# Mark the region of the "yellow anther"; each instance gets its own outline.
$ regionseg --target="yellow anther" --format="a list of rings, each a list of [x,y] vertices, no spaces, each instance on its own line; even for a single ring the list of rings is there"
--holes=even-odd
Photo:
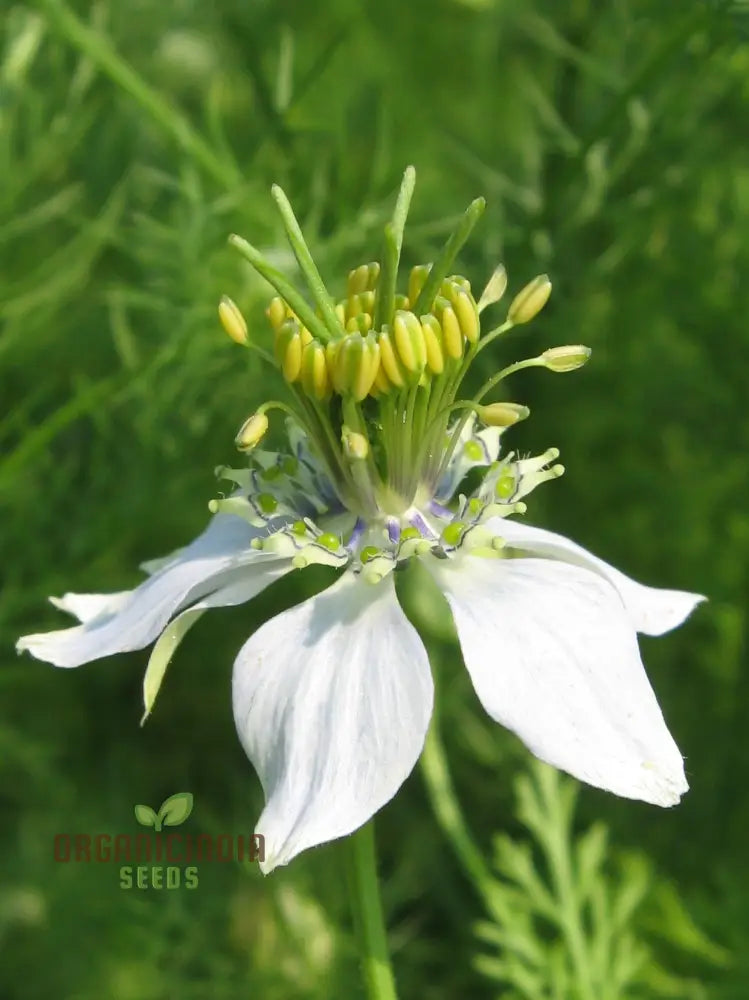
[[[335,305],[334,310],[338,319],[342,326],[346,323],[346,316],[345,303],[340,302]]]
[[[359,295],[375,288],[379,277],[380,270],[380,266],[378,262],[369,262],[371,263],[361,265],[350,272],[348,276],[347,287],[347,294],[349,297],[353,295]]]
[[[552,371],[562,373],[575,370],[581,367],[590,359],[591,349],[583,345],[568,345],[547,349],[541,356],[547,369]]]
[[[453,306],[462,332],[468,342],[474,343],[479,339],[480,323],[477,307],[469,291],[461,288],[455,291],[452,297]]]
[[[444,357],[442,343],[442,330],[435,316],[431,314],[421,316],[421,324],[425,343],[427,367],[432,374],[439,375],[444,369]]]
[[[365,338],[358,331],[341,340],[336,356],[333,383],[337,392],[343,395],[350,394],[357,403],[364,399],[370,391],[379,365],[379,348],[373,335]]]
[[[376,261],[368,263],[369,275],[368,289],[373,290],[376,288],[380,273],[380,264]]]
[[[363,264],[349,272],[347,283],[347,293],[349,297],[359,294],[364,291],[369,287],[369,265]]]
[[[469,280],[462,275],[453,275],[448,278],[448,280],[453,286],[463,290],[470,294],[471,292],[471,285]]]
[[[380,363],[388,379],[393,386],[397,388],[401,388],[405,385],[405,381],[401,365],[398,359],[391,335],[386,328],[378,334],[378,341],[380,348]]]
[[[278,363],[287,382],[293,383],[299,378],[303,345],[302,338],[298,322],[294,318],[285,321],[276,334],[275,341],[275,355]]]
[[[488,404],[480,407],[478,412],[479,418],[484,424],[494,427],[508,427],[528,417],[530,413],[529,408],[523,405],[505,401]]]
[[[269,422],[267,416],[262,412],[258,412],[246,420],[235,437],[235,444],[238,449],[242,451],[249,451],[256,446],[268,430]]]
[[[463,336],[457,316],[453,308],[445,299],[438,297],[435,303],[442,328],[444,349],[448,357],[452,359],[461,359],[463,352]]]
[[[363,310],[361,299],[358,294],[350,295],[346,303],[346,314],[349,319],[354,318],[360,314]]]
[[[288,316],[288,309],[286,303],[280,297],[276,296],[269,303],[266,313],[274,330],[278,331]]]
[[[523,324],[532,320],[541,310],[549,299],[552,286],[547,274],[542,274],[533,279],[515,296],[508,311],[508,320],[514,324]]]
[[[408,296],[401,294],[396,294],[394,297],[394,302],[395,310],[409,310],[410,302]]]
[[[303,348],[309,344],[313,339],[311,332],[305,327],[301,327],[301,340]]]
[[[336,361],[332,379],[335,390],[340,394],[349,391],[351,383],[360,365],[363,352],[363,341],[357,330],[341,340],[336,355]]]
[[[328,341],[325,347],[325,356],[328,379],[331,384],[335,387],[335,378],[336,360],[339,348],[342,343],[342,339]]]
[[[387,394],[391,391],[392,386],[385,372],[380,360],[370,394],[374,396]]]
[[[369,290],[363,293],[359,296],[361,303],[363,312],[371,315],[374,313],[375,297],[375,291]]]
[[[307,395],[318,400],[324,399],[329,394],[330,384],[326,362],[325,350],[318,341],[313,340],[304,347],[302,355],[301,374],[302,385]]]
[[[419,265],[413,268],[410,273],[408,283],[408,297],[411,302],[415,303],[427,279],[431,265]]]
[[[242,345],[246,345],[248,341],[248,332],[246,322],[241,312],[235,303],[227,296],[222,296],[219,304],[218,311],[220,321],[225,331],[234,342]]]
[[[355,401],[359,402],[365,398],[371,391],[380,368],[380,347],[373,332],[365,338],[365,350],[362,364],[352,385],[351,390]]]
[[[421,373],[426,365],[426,348],[424,336],[419,320],[413,313],[405,311],[397,311],[394,316],[393,327],[393,337],[400,361],[407,370],[412,373]]]

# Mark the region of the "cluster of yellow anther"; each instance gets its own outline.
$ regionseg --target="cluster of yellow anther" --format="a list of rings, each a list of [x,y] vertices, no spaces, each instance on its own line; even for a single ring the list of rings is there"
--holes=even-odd
[[[407,295],[396,295],[392,325],[386,324],[379,330],[373,329],[380,272],[379,264],[373,261],[349,272],[346,297],[334,306],[342,332],[323,344],[305,327],[285,300],[278,296],[271,300],[266,312],[274,331],[276,360],[287,382],[299,384],[306,395],[318,401],[325,400],[333,393],[361,402],[368,396],[376,397],[426,382],[430,376],[442,375],[446,367],[462,360],[466,343],[476,343],[480,333],[479,314],[468,280],[458,275],[444,279],[428,313],[418,315],[413,311],[430,270],[429,265],[416,266],[410,271]]]

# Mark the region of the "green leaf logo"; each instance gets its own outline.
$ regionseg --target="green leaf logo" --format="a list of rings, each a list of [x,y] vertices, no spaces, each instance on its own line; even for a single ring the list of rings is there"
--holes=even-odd
[[[162,804],[157,814],[147,805],[139,804],[135,805],[134,809],[137,822],[144,826],[153,827],[156,832],[161,831],[163,825],[174,826],[184,823],[191,813],[193,806],[193,795],[189,792],[178,792],[166,799]]]
[[[142,825],[155,827],[158,821],[158,817],[148,805],[136,804],[135,807],[135,816],[137,821]]]
[[[159,829],[161,825],[165,824],[171,826],[181,825],[189,816],[193,807],[193,797],[192,793],[186,792],[178,792],[166,799],[162,804],[158,814]]]

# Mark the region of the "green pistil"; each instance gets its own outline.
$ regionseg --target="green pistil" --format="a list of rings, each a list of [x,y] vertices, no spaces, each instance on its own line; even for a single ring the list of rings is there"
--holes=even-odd
[[[404,229],[415,184],[415,169],[410,165],[404,173],[392,220],[387,226],[385,232],[385,252],[376,296],[374,320],[374,330],[380,330],[386,325],[392,325],[395,303],[395,294]]]

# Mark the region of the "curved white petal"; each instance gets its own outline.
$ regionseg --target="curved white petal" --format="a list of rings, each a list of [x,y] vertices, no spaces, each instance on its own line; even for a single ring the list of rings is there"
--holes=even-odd
[[[50,602],[59,609],[75,617],[82,623],[87,623],[97,618],[114,614],[125,604],[131,594],[130,590],[112,593],[98,594],[82,594],[69,592],[60,597],[49,597]]]
[[[249,543],[259,532],[237,516],[219,514],[213,518],[204,532],[163,568],[130,592],[106,595],[66,595],[55,603],[81,618],[82,624],[68,629],[25,636],[18,640],[16,647],[19,652],[27,650],[37,657],[59,666],[76,666],[111,654],[142,648],[158,635],[176,611],[233,580],[227,573],[263,557]]]
[[[639,657],[636,636],[616,590],[600,575],[567,563],[537,558],[487,559],[469,555],[454,561],[427,560],[427,564],[451,606],[465,661],[478,696],[490,716],[517,734],[536,756],[597,787],[662,806],[674,805],[687,789],[682,758],[669,733]]]
[[[494,519],[489,524],[511,547],[525,550],[532,554],[560,560],[597,572],[609,580],[620,594],[635,631],[650,635],[662,635],[681,624],[705,597],[694,593],[645,586],[635,581],[564,536],[517,521],[508,519]]]
[[[411,771],[421,751],[432,710],[433,686],[426,652],[417,634],[400,609],[391,577],[373,586],[347,572],[330,589],[266,622],[245,644],[235,662],[233,684],[234,715],[240,739],[260,778],[267,802],[255,830],[265,837],[264,873],[285,864],[304,849],[350,834],[390,800]]]
[[[233,576],[237,579],[228,583],[182,612],[170,621],[155,643],[146,668],[143,684],[144,714],[141,720],[141,726],[150,714],[168,666],[173,656],[186,634],[209,608],[235,606],[249,601],[275,580],[292,569],[292,560],[265,557],[246,567],[223,574],[228,578]]]

